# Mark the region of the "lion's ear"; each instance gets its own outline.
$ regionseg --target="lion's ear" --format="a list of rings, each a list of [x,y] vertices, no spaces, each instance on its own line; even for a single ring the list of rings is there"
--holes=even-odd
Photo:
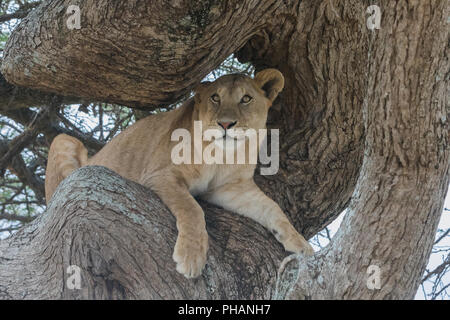
[[[202,91],[207,87],[209,87],[207,86],[213,82],[207,81],[204,82],[202,82],[195,87],[193,91],[197,94],[197,93],[201,93],[201,91]]]
[[[276,69],[265,69],[255,75],[254,80],[257,83],[258,87],[262,89],[266,93],[266,97],[272,102],[274,101],[277,96],[282,90],[284,86],[284,77],[281,72]]]
[[[199,84],[193,89],[194,95],[194,97],[197,102],[201,102],[200,96],[202,92],[208,85],[212,83],[213,82],[207,81],[206,81]]]

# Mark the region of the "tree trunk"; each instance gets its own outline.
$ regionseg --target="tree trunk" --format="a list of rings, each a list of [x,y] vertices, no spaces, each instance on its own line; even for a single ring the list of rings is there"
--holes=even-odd
[[[27,17],[12,35],[5,50],[2,70],[7,80],[17,85],[96,100],[150,108],[155,105],[170,103],[186,93],[229,54],[235,52],[241,61],[250,61],[259,69],[270,66],[280,69],[286,77],[286,88],[269,113],[268,127],[280,129],[280,171],[274,176],[256,176],[255,181],[283,208],[299,231],[309,238],[328,224],[351,203],[348,214],[332,244],[305,263],[301,258],[284,261],[278,284],[277,298],[411,298],[428,257],[448,184],[449,157],[446,100],[448,93],[448,29],[446,25],[448,6],[445,1],[407,2],[380,1],[382,16],[381,30],[369,31],[366,26],[368,1],[195,1],[85,1],[81,6],[81,30],[69,30],[66,26],[68,1],[46,1]],[[283,253],[264,231],[247,220],[207,207],[208,223],[215,233],[207,270],[199,281],[192,282],[176,277],[170,257],[176,231],[169,228],[163,232],[121,220],[132,214],[154,215],[164,209],[153,208],[155,201],[136,207],[123,197],[134,194],[137,187],[127,184],[131,191],[117,191],[118,200],[103,208],[103,196],[110,200],[107,189],[95,189],[80,196],[85,205],[74,207],[72,201],[54,201],[45,216],[9,240],[11,251],[3,256],[18,259],[0,261],[0,279],[4,265],[29,261],[18,248],[22,245],[32,252],[59,250],[56,243],[46,243],[55,231],[50,222],[61,226],[61,232],[72,234],[77,230],[65,221],[71,217],[97,215],[98,219],[83,226],[89,241],[63,245],[63,254],[58,255],[61,279],[66,264],[81,264],[87,279],[98,277],[101,285],[92,280],[85,281],[90,290],[82,297],[157,297],[266,298],[271,296],[277,264]],[[24,288],[41,298],[37,277],[24,274],[24,279],[11,280],[4,291],[16,297],[11,287]],[[369,291],[366,285],[368,265],[378,265],[382,272],[382,289]],[[69,297],[60,280],[51,280],[51,266],[41,269],[41,283],[59,281],[55,297]],[[117,222],[134,231],[117,238],[124,230],[103,229],[104,220]],[[150,253],[164,263],[163,284],[156,278],[162,272],[149,257]],[[226,225],[235,225],[221,241],[220,221]],[[141,244],[142,238],[169,242],[164,245]],[[93,249],[102,263],[86,254]],[[114,212],[124,213],[119,220],[109,217]],[[145,277],[134,277],[140,270],[149,270]],[[246,227],[257,233],[247,240]],[[244,276],[230,267],[246,269]]]
[[[446,25],[448,7],[445,2],[417,2],[410,4],[386,1],[384,5],[383,26],[374,36],[369,55],[373,58],[370,62],[368,89],[364,104],[364,110],[367,134],[364,161],[352,202],[340,229],[330,245],[309,261],[290,259],[283,262],[276,298],[349,299],[409,299],[414,297],[431,251],[449,182],[449,162],[447,112],[448,83],[443,80],[448,76],[448,29]],[[373,273],[370,266],[378,266],[380,273],[380,284],[378,289],[371,289],[369,274]]]

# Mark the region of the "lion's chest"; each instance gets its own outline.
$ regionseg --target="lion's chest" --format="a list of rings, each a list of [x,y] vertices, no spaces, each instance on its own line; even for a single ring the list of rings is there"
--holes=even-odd
[[[189,185],[189,191],[191,195],[196,196],[201,194],[207,192],[212,178],[210,175],[202,175],[198,178],[191,181]]]
[[[207,166],[202,170],[200,175],[196,178],[189,181],[189,191],[193,196],[197,196],[212,190],[230,182],[242,179],[248,176],[252,177],[253,173],[252,169],[246,166],[236,165],[220,165],[216,166],[215,165],[211,166]]]

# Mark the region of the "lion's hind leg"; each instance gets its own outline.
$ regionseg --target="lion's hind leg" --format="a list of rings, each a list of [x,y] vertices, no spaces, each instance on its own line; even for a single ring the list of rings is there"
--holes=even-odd
[[[87,150],[79,140],[66,134],[59,134],[53,141],[50,147],[46,169],[45,190],[46,202],[48,203],[60,182],[68,176],[75,170],[85,165],[87,161]]]

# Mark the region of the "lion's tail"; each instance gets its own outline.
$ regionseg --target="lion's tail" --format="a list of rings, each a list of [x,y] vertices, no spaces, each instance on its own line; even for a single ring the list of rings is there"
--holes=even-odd
[[[53,141],[50,147],[46,169],[45,192],[46,202],[48,203],[60,182],[68,176],[75,170],[87,164],[87,150],[79,140],[66,134],[59,134]]]

